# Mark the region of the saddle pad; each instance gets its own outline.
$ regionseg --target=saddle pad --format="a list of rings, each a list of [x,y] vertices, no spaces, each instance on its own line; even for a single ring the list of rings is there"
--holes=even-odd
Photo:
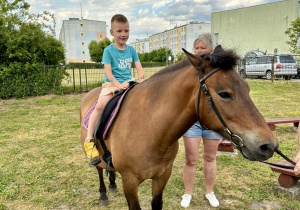
[[[104,109],[101,117],[96,127],[94,136],[98,139],[105,139],[110,127],[112,124],[120,109],[122,103],[127,93],[138,83],[132,82],[130,82],[130,87],[125,90],[121,90],[116,94],[114,96],[106,105]]]
[[[82,124],[83,126],[86,130],[88,129],[88,125],[89,119],[91,114],[95,108],[96,105],[98,101],[97,99],[90,108],[83,119],[83,120]]]

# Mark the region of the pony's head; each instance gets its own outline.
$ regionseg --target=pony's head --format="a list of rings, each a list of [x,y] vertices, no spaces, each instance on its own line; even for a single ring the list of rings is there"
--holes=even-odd
[[[201,96],[200,103],[194,102],[199,114],[200,122],[209,129],[214,130],[233,142],[246,158],[253,160],[265,160],[271,157],[278,146],[277,140],[267,125],[264,119],[253,103],[249,95],[250,89],[248,85],[238,74],[235,69],[239,58],[233,50],[224,50],[219,44],[212,54],[200,55],[194,55],[185,51],[188,59],[193,66],[198,71],[199,76]]]

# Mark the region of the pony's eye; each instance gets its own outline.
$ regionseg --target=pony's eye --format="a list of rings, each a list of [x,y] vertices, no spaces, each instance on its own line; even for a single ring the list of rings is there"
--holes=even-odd
[[[226,99],[232,99],[232,97],[230,93],[226,92],[222,92],[218,94],[221,98]]]

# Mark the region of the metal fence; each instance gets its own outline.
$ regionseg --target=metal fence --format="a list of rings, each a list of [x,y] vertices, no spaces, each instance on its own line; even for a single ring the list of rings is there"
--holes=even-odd
[[[247,58],[241,59],[236,69],[239,74],[244,78],[251,78],[268,79],[272,81],[280,78],[289,80],[291,79],[300,81],[300,69],[296,63],[291,64],[289,63],[280,63],[280,58],[273,56],[256,56],[258,57]],[[82,63],[80,64],[72,64],[61,66],[43,66],[43,68],[64,68],[68,74],[63,80],[62,85],[64,92],[87,92],[92,89],[96,87],[101,85],[104,81],[104,66],[100,64]],[[146,78],[148,78],[158,71],[164,68],[167,65],[164,63],[142,63]],[[133,64],[132,69],[132,73],[133,77],[137,78],[137,73],[135,68]],[[293,57],[296,61],[300,60],[300,56],[295,55],[291,57]]]
[[[101,64],[88,64],[82,63],[84,64],[77,64],[71,65],[73,64],[62,66],[55,66],[59,68],[64,68],[68,74],[62,82],[62,85],[65,90],[64,92],[87,92],[93,88],[101,85],[104,81],[104,66]],[[146,78],[148,78],[158,71],[165,67],[166,63],[160,64],[162,63],[142,63]],[[132,73],[133,77],[137,78],[137,73],[135,67],[136,66],[132,66]],[[50,67],[53,68],[53,66]]]

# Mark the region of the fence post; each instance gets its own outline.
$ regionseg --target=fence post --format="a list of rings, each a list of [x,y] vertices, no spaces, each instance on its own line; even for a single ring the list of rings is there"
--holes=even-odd
[[[73,90],[75,94],[75,66],[73,66]]]
[[[85,74],[86,88],[86,93],[88,90],[87,77],[87,71],[85,67]]]
[[[82,89],[81,78],[81,66],[80,64],[79,71],[79,77],[80,89],[80,93],[82,93]]]
[[[246,71],[246,59],[244,57],[243,61],[244,71],[244,78],[246,79],[247,76]]]
[[[271,77],[271,81],[273,84],[274,80],[274,62],[275,64],[274,60],[275,62],[275,58],[273,55],[272,60],[272,66]]]

